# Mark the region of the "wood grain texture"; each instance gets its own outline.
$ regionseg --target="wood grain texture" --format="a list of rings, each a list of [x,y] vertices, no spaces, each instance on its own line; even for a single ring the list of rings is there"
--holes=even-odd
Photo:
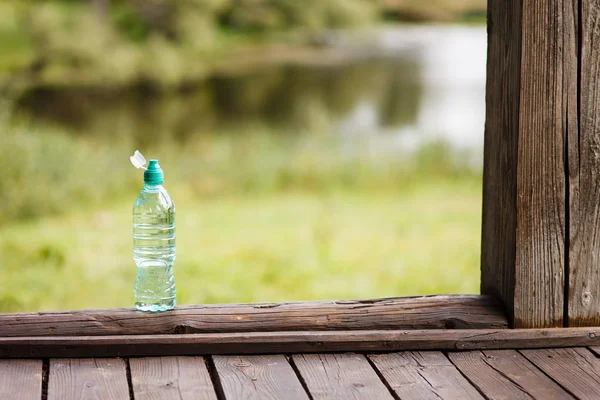
[[[449,358],[476,387],[489,399],[573,399],[571,395],[566,392],[515,350],[482,351],[448,353]]]
[[[303,354],[291,356],[313,399],[373,399],[384,400],[393,398],[364,355],[349,353],[342,354]]]
[[[146,357],[142,358],[129,358],[133,393],[136,400],[167,400],[174,399],[181,400],[194,399],[217,400],[216,395],[204,358],[200,357]]]
[[[600,346],[591,346],[587,348],[598,357],[600,357]]]
[[[442,352],[403,352],[401,353],[392,353],[368,356],[384,378],[388,385],[400,399],[466,399],[484,399],[479,393],[461,374]]]
[[[590,346],[600,344],[600,328],[559,328],[553,329],[447,330],[421,330],[399,331],[395,330],[316,332],[285,332],[159,335],[64,337],[47,337],[0,338],[0,358],[84,357],[135,356],[216,355],[339,352],[347,351],[366,352],[421,350],[452,350],[530,348]]]
[[[521,350],[522,354],[539,368],[563,387],[578,398],[584,400],[596,400],[600,398],[600,361],[588,350],[584,348],[574,348],[570,349],[551,349],[529,350]]]
[[[517,0],[495,1],[488,0],[488,41],[486,99],[486,114],[484,144],[483,198],[481,265],[481,293],[493,295],[502,300],[510,320],[514,315],[516,236],[517,211],[516,207],[517,189],[517,159],[519,128],[519,108],[521,68],[521,2]]]
[[[565,250],[569,212],[567,167],[571,153],[568,138],[578,136],[577,95],[577,0],[488,1],[488,56],[484,158],[484,194],[482,240],[482,293],[495,295],[502,299],[514,328],[563,327],[565,304],[565,270],[568,266]]]
[[[42,360],[4,360],[0,359],[0,399],[40,399],[42,394]]]
[[[564,40],[575,33],[566,21],[573,17],[566,15],[562,0],[532,0],[523,3],[522,26],[522,45],[517,187],[517,248],[516,257],[514,327],[563,327],[565,274],[566,202],[566,151],[567,99],[563,98],[565,88],[570,80],[577,81],[577,59],[572,59],[570,54],[565,54]]]
[[[218,375],[223,394],[226,399],[243,399],[247,400],[258,399],[288,399],[292,400],[297,399],[308,400],[309,398],[297,376],[284,355],[262,355],[258,356],[216,356],[212,358]]]
[[[0,337],[31,336],[87,336],[186,333],[317,330],[384,329],[507,328],[506,317],[499,303],[490,296],[467,295],[393,298],[356,301],[327,301],[305,302],[183,306],[169,312],[151,314],[138,312],[132,309],[92,310],[65,312],[0,314]]]
[[[600,270],[598,266],[600,259],[600,193],[598,189],[600,184],[600,2],[589,0],[581,0],[580,87],[580,123],[578,135],[569,126],[569,168],[570,190],[570,233],[568,319],[569,326],[600,326]]]
[[[97,358],[95,359],[50,359],[50,365],[48,395],[48,400],[94,399],[113,400],[129,399],[129,391],[126,373],[126,365],[124,359],[114,358]]]

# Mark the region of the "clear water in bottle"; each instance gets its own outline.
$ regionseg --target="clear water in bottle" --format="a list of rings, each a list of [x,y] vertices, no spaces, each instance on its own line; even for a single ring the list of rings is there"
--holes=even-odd
[[[176,292],[173,266],[175,259],[176,238],[175,227],[175,205],[162,185],[162,180],[146,179],[149,171],[159,165],[151,160],[145,175],[145,186],[136,200],[133,209],[133,233],[134,259],[137,266],[137,274],[134,289],[134,296],[136,308],[141,311],[158,312],[173,309],[176,304]],[[162,178],[162,169],[160,173]]]

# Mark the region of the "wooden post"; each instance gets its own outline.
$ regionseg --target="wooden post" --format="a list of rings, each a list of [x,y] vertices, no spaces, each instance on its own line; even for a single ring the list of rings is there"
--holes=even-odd
[[[579,86],[578,100],[579,130],[569,128],[569,139],[568,164],[570,197],[569,222],[570,229],[569,241],[570,249],[568,263],[569,268],[568,283],[568,326],[600,326],[600,163],[600,2],[596,0],[580,0],[579,33],[579,68],[578,72]]]
[[[590,85],[598,86],[598,53],[584,46],[581,53],[581,37],[578,30],[580,18],[588,23],[587,34],[600,38],[597,0],[488,0],[488,53],[484,163],[484,185],[481,272],[481,293],[496,295],[503,302],[514,327],[558,327],[568,325],[570,313],[583,294],[582,287],[590,292],[585,322],[600,322],[600,280],[591,286],[580,282],[590,280],[597,269],[594,261],[600,259],[600,240],[593,235],[598,227],[598,175],[592,169],[593,165],[581,165],[600,158],[600,145],[594,135],[599,136],[598,90]],[[583,195],[584,189],[594,193]]]

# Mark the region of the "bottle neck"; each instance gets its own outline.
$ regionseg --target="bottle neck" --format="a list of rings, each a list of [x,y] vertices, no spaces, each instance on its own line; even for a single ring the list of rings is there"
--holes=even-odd
[[[162,184],[145,184],[144,188],[143,189],[144,191],[148,191],[153,192],[158,191],[162,188]]]

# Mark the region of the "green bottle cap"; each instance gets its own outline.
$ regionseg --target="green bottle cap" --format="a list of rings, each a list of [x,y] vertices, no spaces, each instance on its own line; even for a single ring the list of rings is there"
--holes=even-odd
[[[144,173],[144,183],[148,185],[159,185],[163,184],[164,180],[164,176],[163,171],[158,163],[158,160],[152,159],[154,160],[149,160],[148,166]]]

